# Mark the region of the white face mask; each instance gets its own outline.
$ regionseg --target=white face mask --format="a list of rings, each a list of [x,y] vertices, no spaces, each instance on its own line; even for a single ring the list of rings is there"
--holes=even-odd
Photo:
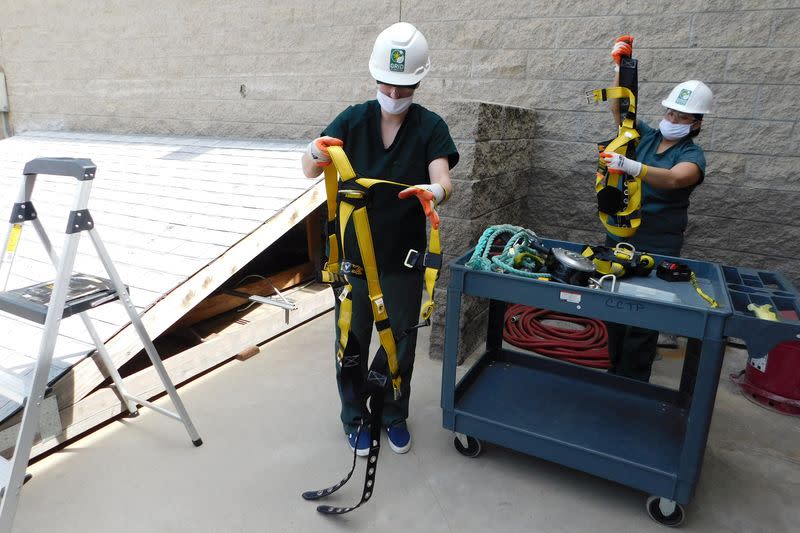
[[[388,96],[378,90],[377,93],[377,99],[383,111],[393,115],[401,114],[409,108],[413,100],[413,95],[408,97],[395,99]]]
[[[659,129],[663,137],[667,140],[677,140],[687,136],[690,132],[691,128],[691,124],[676,124],[671,122],[664,118],[660,122]]]

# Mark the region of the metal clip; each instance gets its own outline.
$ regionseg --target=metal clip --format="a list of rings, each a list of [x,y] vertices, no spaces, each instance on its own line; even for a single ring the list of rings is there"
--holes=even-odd
[[[419,255],[419,251],[410,248],[404,261],[404,265],[408,268],[415,268]]]

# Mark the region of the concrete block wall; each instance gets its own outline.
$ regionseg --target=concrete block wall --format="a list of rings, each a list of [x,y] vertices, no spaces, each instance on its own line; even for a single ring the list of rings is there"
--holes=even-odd
[[[535,113],[531,110],[512,106],[473,101],[453,101],[436,110],[448,118],[449,126],[461,157],[452,175],[455,194],[440,209],[443,258],[446,264],[462,255],[466,250],[475,245],[487,226],[504,223],[521,225],[525,219],[528,201],[528,184],[531,178],[533,159],[527,147],[534,141]],[[460,322],[459,360],[468,356],[485,336],[488,307],[486,300],[472,297],[464,297]],[[434,358],[441,358],[443,353],[447,287],[450,277],[449,266],[442,269],[435,293],[436,308],[434,312],[429,353]]]
[[[411,21],[426,33],[432,49],[433,70],[417,92],[417,102],[439,109],[454,100],[475,100],[535,109],[537,138],[526,148],[535,160],[535,169],[529,176],[527,225],[548,236],[594,242],[603,237],[591,197],[595,141],[610,138],[614,132],[604,104],[586,104],[584,91],[607,85],[611,79],[610,44],[620,33],[634,33],[636,56],[640,61],[640,115],[654,124],[661,116],[660,101],[674,84],[689,78],[703,79],[715,90],[716,106],[697,141],[708,151],[708,178],[694,194],[685,254],[693,257],[779,270],[800,283],[800,181],[796,177],[800,159],[800,52],[800,0],[721,0],[622,2],[615,0],[341,0],[327,7],[308,0],[141,0],[137,2],[16,0],[0,7],[0,64],[8,78],[12,126],[18,131],[38,129],[287,138],[311,138],[346,105],[373,97],[375,88],[365,66],[371,45],[380,30],[397,20]]]

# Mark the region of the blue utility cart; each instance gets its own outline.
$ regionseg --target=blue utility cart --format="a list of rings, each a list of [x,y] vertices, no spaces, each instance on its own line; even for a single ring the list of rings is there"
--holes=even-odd
[[[744,338],[752,355],[761,357],[779,341],[800,337],[800,321],[767,322],[756,318],[745,306],[755,294],[757,303],[771,302],[799,313],[797,291],[779,274],[744,270],[680,258],[693,270],[703,291],[718,302],[719,308],[712,308],[688,282],[668,282],[654,276],[624,280],[640,286],[644,295],[619,293],[466,268],[472,250],[452,263],[448,291],[442,381],[443,426],[457,433],[453,445],[465,456],[479,455],[482,439],[634,487],[648,493],[647,509],[652,518],[667,525],[680,525],[686,516],[683,507],[691,498],[700,473],[725,350],[725,336]],[[503,347],[502,335],[506,303],[514,303],[674,333],[690,338],[678,391]],[[464,294],[489,299],[489,317],[485,352],[456,384],[461,299]],[[582,245],[545,239],[544,244],[580,252]],[[743,284],[742,274],[756,285],[761,278],[761,287]],[[654,255],[657,264],[664,258]]]

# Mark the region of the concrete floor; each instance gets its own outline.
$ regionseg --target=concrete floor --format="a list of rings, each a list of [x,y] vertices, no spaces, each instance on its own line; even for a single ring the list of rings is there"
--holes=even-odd
[[[367,506],[344,517],[324,517],[299,496],[302,491],[331,485],[347,472],[351,459],[340,424],[331,356],[333,318],[330,312],[263,346],[261,354],[244,362],[232,361],[179,389],[205,444],[194,449],[180,424],[149,410],[136,419],[115,422],[36,463],[29,470],[35,477],[24,487],[14,532],[278,532],[413,531],[436,532],[664,532],[665,528],[651,521],[644,510],[646,495],[636,490],[487,443],[481,457],[469,460],[453,450],[452,434],[442,428],[440,402],[440,363],[427,358],[425,332],[421,338],[413,384],[410,426],[413,436],[412,452],[400,457],[384,446],[373,500]],[[709,532],[795,532],[800,521],[800,419],[772,413],[745,400],[726,376],[744,367],[744,353],[730,349],[719,390],[703,472],[683,530]],[[655,381],[674,384],[681,360],[667,351],[656,365]],[[363,472],[359,467],[358,478],[329,500],[333,505],[349,505],[358,500]]]

